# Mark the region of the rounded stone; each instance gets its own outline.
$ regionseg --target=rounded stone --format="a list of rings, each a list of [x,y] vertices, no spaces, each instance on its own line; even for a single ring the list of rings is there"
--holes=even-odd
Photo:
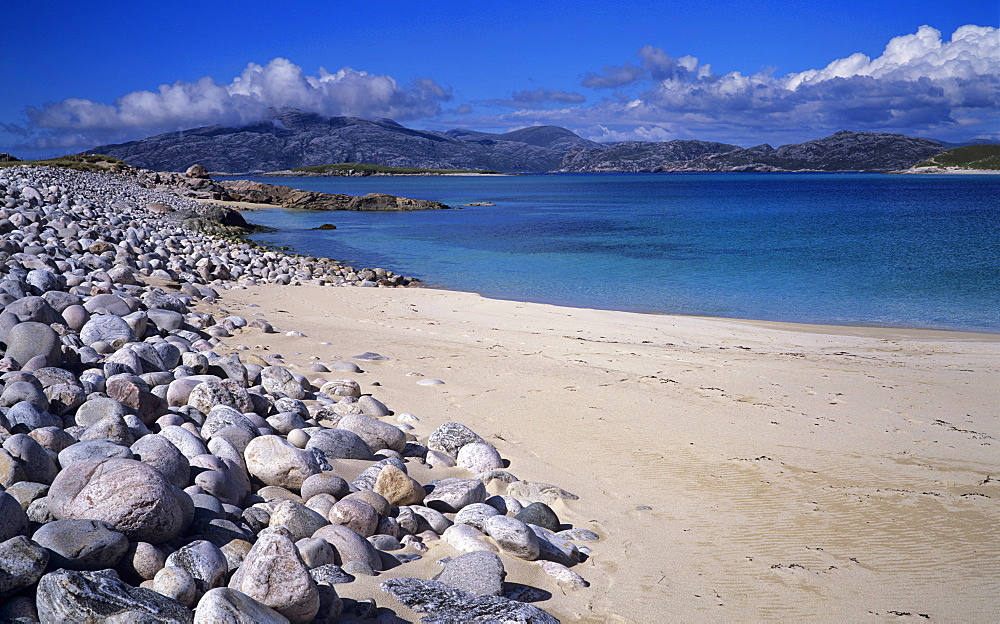
[[[190,484],[190,463],[187,457],[172,443],[166,438],[157,434],[150,434],[142,437],[131,445],[130,449],[136,459],[155,468],[163,474],[174,486],[182,489]]]
[[[54,516],[60,519],[93,519],[107,522],[130,539],[158,544],[177,536],[183,529],[191,502],[187,495],[173,486],[164,475],[154,468],[136,460],[113,458],[84,460],[75,463],[72,470],[62,470],[53,482],[48,495],[48,506]]]
[[[49,560],[49,551],[32,542],[26,536],[18,535],[0,542],[0,561],[3,565],[0,569],[0,602],[12,595],[35,585],[42,576]]]
[[[536,560],[540,553],[540,547],[538,539],[534,532],[524,523],[512,517],[498,515],[487,518],[484,525],[487,534],[496,541],[502,550],[516,557],[527,560]]]
[[[221,587],[209,591],[198,602],[194,617],[193,624],[287,624],[289,620],[273,609],[243,593],[227,587]]]
[[[434,579],[452,587],[469,593],[475,596],[500,596],[503,589],[503,584],[506,574],[501,558],[492,552],[479,551],[467,553],[454,558],[447,562],[444,569]]]
[[[299,491],[303,483],[308,477],[321,472],[314,455],[306,450],[299,449],[279,436],[267,435],[255,438],[247,445],[244,455],[248,472],[268,485],[274,485]]]
[[[327,516],[330,522],[344,526],[349,528],[363,537],[368,537],[374,534],[377,527],[379,518],[378,514],[371,505],[361,500],[344,498],[333,505]]]
[[[268,366],[261,371],[261,384],[267,392],[274,394],[276,393],[294,399],[303,399],[305,396],[305,391],[297,379],[286,369],[280,366]]]
[[[103,342],[110,345],[116,349],[129,342],[134,342],[136,338],[135,332],[125,319],[119,316],[104,314],[96,314],[90,318],[80,331],[80,338],[84,344],[91,346],[98,342]]]
[[[442,537],[445,541],[454,548],[462,552],[475,552],[479,551],[498,552],[498,549],[491,543],[486,540],[486,535],[478,529],[466,524],[455,524],[445,530]]]
[[[464,425],[454,422],[450,422],[442,425],[429,435],[427,446],[430,450],[439,451],[453,458],[457,458],[459,450],[468,443],[485,443],[484,439]]]
[[[196,540],[183,546],[168,556],[165,563],[168,568],[172,566],[181,568],[188,572],[194,580],[197,591],[195,599],[211,589],[224,585],[226,575],[228,571],[228,564],[226,558],[221,550],[211,542],[204,540]]]
[[[348,379],[342,379],[328,381],[320,387],[320,392],[332,397],[351,397],[358,398],[362,396],[360,386],[356,381]]]
[[[338,499],[342,498],[350,492],[350,488],[347,482],[341,477],[329,472],[324,472],[308,477],[303,483],[300,490],[301,495],[303,499],[308,500],[317,494],[326,493],[331,495]]]
[[[460,510],[469,504],[485,502],[489,495],[483,483],[477,479],[464,479],[449,478],[439,480],[433,483],[433,488],[430,493],[425,496],[424,502],[426,506],[444,513],[452,513]]]
[[[32,536],[33,541],[49,550],[51,554],[50,559],[53,567],[77,570],[100,570],[115,567],[128,551],[128,540],[123,534],[116,531],[107,522],[85,519],[56,520],[42,526]]]
[[[462,446],[458,451],[456,462],[458,466],[464,468],[474,474],[497,470],[504,468],[503,460],[496,448],[487,443],[473,442]]]
[[[344,416],[338,424],[338,429],[351,431],[363,439],[373,452],[383,449],[390,449],[401,453],[407,443],[405,435],[399,428],[366,415],[349,414]]]
[[[336,565],[344,565],[353,561],[361,561],[369,565],[372,569],[379,570],[383,569],[382,560],[374,546],[363,537],[346,526],[336,524],[332,524],[323,527],[316,532],[313,537],[321,538],[330,543],[333,547],[336,554]]]
[[[386,465],[379,473],[374,486],[374,491],[384,497],[392,506],[420,504],[425,498],[425,490],[421,484],[394,465]]]
[[[269,530],[261,533],[257,541],[231,579],[229,586],[272,608],[293,623],[305,623],[313,619],[319,610],[319,592],[291,539],[285,534]]]
[[[560,531],[560,522],[558,517],[554,511],[547,505],[541,502],[534,502],[524,508],[513,517],[527,524],[533,524],[547,529],[551,531]]]
[[[465,507],[456,514],[454,520],[455,524],[467,524],[481,531],[484,529],[485,522],[490,516],[501,515],[498,510],[486,503],[474,503]]]
[[[310,438],[305,445],[305,449],[317,449],[323,452],[328,459],[352,459],[373,460],[374,456],[370,447],[357,433],[343,429],[321,429],[310,434]]]
[[[303,504],[295,501],[287,500],[278,503],[271,513],[269,523],[270,527],[282,526],[288,530],[293,541],[301,540],[311,536],[320,528],[330,523],[327,518]]]
[[[157,572],[165,566],[166,554],[158,547],[147,542],[131,542],[125,554],[115,569],[124,580],[133,584],[138,584],[146,580],[152,580]]]
[[[194,577],[184,568],[167,566],[157,572],[152,582],[152,589],[158,593],[174,600],[187,608],[195,602],[197,595],[196,583]]]
[[[61,343],[58,335],[49,325],[35,322],[23,322],[14,326],[8,333],[6,356],[23,365],[36,356],[45,355],[51,363],[59,362],[61,358]]]

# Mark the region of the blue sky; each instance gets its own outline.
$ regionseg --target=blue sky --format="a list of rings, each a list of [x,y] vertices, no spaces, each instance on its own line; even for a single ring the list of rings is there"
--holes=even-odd
[[[410,127],[440,130],[458,127],[499,132],[538,123],[565,126],[593,140],[660,140],[697,138],[749,145],[765,142],[775,145],[821,137],[840,129],[887,131],[957,141],[980,137],[1000,138],[1000,38],[997,33],[1000,10],[997,0],[793,2],[730,1],[613,3],[582,0],[571,2],[247,2],[153,3],[10,2],[4,5],[4,54],[0,55],[0,150],[32,157],[85,150],[98,145],[203,125],[244,123],[263,116],[269,106],[294,106],[327,114],[345,114],[368,118],[391,117]]]

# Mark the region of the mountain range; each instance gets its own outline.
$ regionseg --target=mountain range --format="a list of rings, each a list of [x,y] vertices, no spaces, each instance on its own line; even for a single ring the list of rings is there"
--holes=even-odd
[[[333,163],[364,163],[400,167],[491,170],[511,173],[582,172],[859,171],[886,171],[904,169],[947,150],[948,146],[936,141],[896,134],[842,131],[821,139],[774,148],[766,144],[748,148],[722,143],[692,140],[604,143],[587,140],[562,127],[534,126],[503,133],[490,133],[458,129],[442,132],[411,129],[387,119],[373,121],[349,117],[328,117],[286,108],[272,113],[270,119],[242,127],[211,126],[164,134],[120,144],[98,146],[86,153],[114,156],[136,166],[161,171],[182,171],[196,162],[213,172],[258,173]]]

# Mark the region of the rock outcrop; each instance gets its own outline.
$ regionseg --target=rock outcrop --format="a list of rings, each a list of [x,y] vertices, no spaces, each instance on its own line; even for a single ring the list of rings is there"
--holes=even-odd
[[[385,211],[397,211],[447,209],[452,207],[433,201],[406,198],[380,193],[372,193],[362,196],[354,196],[296,189],[286,186],[269,184],[247,180],[223,181],[219,183],[232,200],[279,205],[286,208],[314,210]]]

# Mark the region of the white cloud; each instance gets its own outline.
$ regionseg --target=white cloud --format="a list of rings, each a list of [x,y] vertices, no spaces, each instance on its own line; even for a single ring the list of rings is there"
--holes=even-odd
[[[890,39],[881,55],[873,59],[858,53],[834,60],[822,68],[780,76],[769,70],[747,75],[740,72],[718,74],[694,57],[672,58],[661,49],[646,45],[637,52],[639,62],[608,66],[583,76],[580,84],[596,89],[616,88],[614,96],[591,105],[559,110],[523,110],[477,121],[484,125],[506,123],[513,119],[533,119],[572,128],[591,138],[608,135],[609,140],[638,137],[644,128],[671,128],[671,138],[699,138],[748,144],[802,140],[843,129],[899,132],[951,140],[963,140],[997,133],[1000,126],[1000,29],[970,25],[958,28],[947,42],[938,30],[924,25],[915,33]],[[613,128],[608,133],[597,128]]]
[[[418,79],[408,86],[402,86],[391,76],[372,74],[346,67],[332,74],[321,67],[317,75],[308,75],[297,65],[286,59],[276,58],[265,65],[251,63],[227,85],[207,77],[194,82],[181,82],[160,86],[157,91],[137,91],[124,95],[110,105],[85,99],[73,98],[26,110],[32,127],[53,136],[38,138],[37,144],[56,142],[66,147],[93,147],[97,143],[207,125],[227,125],[251,123],[260,120],[270,108],[292,107],[328,115],[356,116],[369,118],[386,117],[404,121],[434,116],[440,112],[441,103],[450,99],[450,92],[430,79]]]

